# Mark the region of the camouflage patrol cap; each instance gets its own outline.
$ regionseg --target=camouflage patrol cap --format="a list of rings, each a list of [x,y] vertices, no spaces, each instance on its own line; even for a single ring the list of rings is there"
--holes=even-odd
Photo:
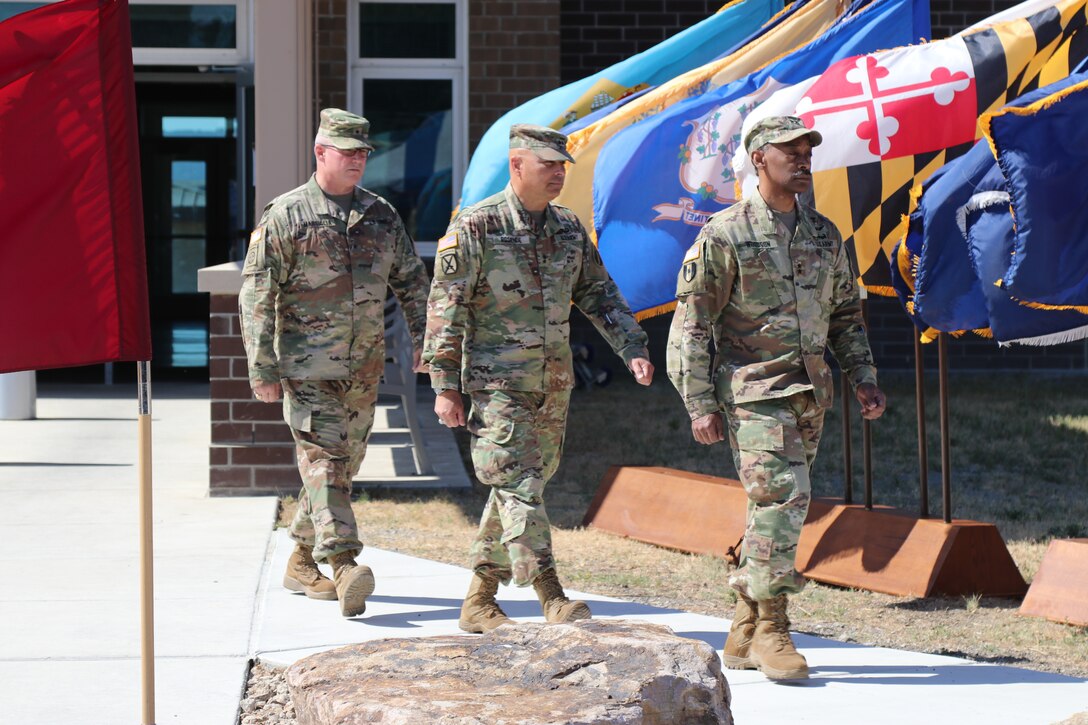
[[[370,124],[366,118],[350,112],[335,108],[325,108],[320,113],[320,125],[317,133],[318,143],[333,146],[340,149],[349,150],[361,148],[373,150],[373,146],[369,143],[368,136]]]
[[[558,131],[548,127],[530,124],[513,124],[510,129],[510,149],[524,148],[532,151],[541,159],[553,161],[568,161],[574,163],[574,158],[566,151],[567,137]]]
[[[806,135],[809,135],[813,148],[822,142],[822,136],[819,132],[806,127],[800,118],[793,116],[772,116],[760,120],[749,130],[745,137],[744,147],[749,154],[768,143],[784,143]]]

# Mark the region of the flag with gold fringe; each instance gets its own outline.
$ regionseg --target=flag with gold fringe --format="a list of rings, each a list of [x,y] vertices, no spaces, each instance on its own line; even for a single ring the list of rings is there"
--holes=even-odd
[[[977,118],[1026,92],[1068,76],[1087,55],[1086,0],[1061,0],[1041,8],[1038,0],[1032,0],[1000,14],[1001,22],[977,25],[962,34],[927,44],[894,49],[838,62],[822,74],[779,91],[747,118],[745,130],[761,117],[784,114],[798,115],[830,141],[815,149],[813,163],[816,208],[832,219],[855,252],[862,284],[871,291],[891,296],[890,255],[897,241],[903,237],[910,192],[943,165],[968,151],[979,136]],[[738,174],[746,195],[755,188],[754,169],[739,156]]]
[[[997,165],[986,143],[979,142],[966,154],[945,165],[912,191],[911,208],[904,238],[894,249],[891,279],[898,296],[926,342],[936,339],[937,332],[957,333],[973,330],[987,334],[989,322],[985,299],[973,267],[958,213],[979,189],[980,183]]]
[[[1077,74],[1022,98],[983,118],[980,126],[992,145],[1006,182],[1016,225],[1016,238],[1007,269],[999,281],[1008,293],[1025,304],[1058,309],[1073,308],[1088,314],[1088,183],[1084,182],[1088,161],[1088,74]]]
[[[1048,281],[1082,282],[1085,274],[1076,267],[1084,262],[1073,259],[1088,237],[1084,207],[1088,199],[1079,178],[1085,163],[1080,117],[1086,109],[1077,109],[1076,98],[1084,98],[1085,75],[1075,76],[1030,93],[992,115],[1005,118],[1005,108],[1030,108],[1035,110],[1020,119],[1043,113],[1037,125],[1019,124],[1018,133],[1039,139],[1039,144],[1013,143],[1020,152],[999,164],[989,143],[980,142],[963,156],[941,168],[921,186],[913,189],[907,233],[895,251],[890,276],[904,306],[922,333],[923,342],[935,339],[937,331],[955,334],[970,330],[1006,344],[1050,345],[1088,337],[1088,315],[1076,310],[1025,304],[1013,296],[1003,283],[1016,259],[1015,247],[1059,246],[1058,255],[1050,254],[1050,266],[1045,268],[1048,249],[1033,259],[1035,273],[1042,272]],[[1046,178],[1028,194],[1042,193],[1046,199],[1036,198],[1026,215],[1014,213],[1012,187],[1025,181],[1019,174],[1025,168]],[[1058,114],[1057,103],[1069,98],[1075,101]],[[1042,227],[1033,221],[1041,213],[1047,217]],[[1046,124],[1048,111],[1061,120]],[[983,127],[989,129],[989,118],[983,118]]]
[[[509,127],[517,123],[530,123],[560,128],[621,97],[664,82],[721,55],[756,31],[783,8],[783,0],[735,0],[725,4],[713,15],[645,51],[624,60],[588,77],[560,87],[526,102],[504,114],[485,132],[472,156],[461,190],[461,207],[469,206],[501,190],[508,180],[507,151]]]
[[[929,35],[929,0],[875,0],[860,4],[815,40],[738,80],[683,101],[617,132],[601,149],[594,178],[594,220],[599,251],[637,317],[643,318],[670,311],[675,305],[676,276],[685,252],[691,245],[707,217],[734,203],[734,180],[730,162],[740,145],[740,128],[745,115],[774,90],[807,77],[843,58],[904,44]]]
[[[849,9],[842,0],[810,0],[803,4],[795,3],[782,12],[787,17],[777,17],[768,22],[768,28],[753,40],[722,59],[715,60],[670,80],[598,121],[570,135],[568,149],[577,162],[568,167],[566,182],[557,202],[572,209],[588,229],[593,229],[593,182],[598,156],[604,144],[616,133],[636,122],[654,115],[689,98],[740,79],[796,48],[812,40],[836,22]]]

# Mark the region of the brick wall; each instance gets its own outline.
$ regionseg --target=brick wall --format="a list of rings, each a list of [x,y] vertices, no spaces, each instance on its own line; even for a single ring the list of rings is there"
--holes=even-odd
[[[471,0],[469,7],[469,149],[474,149],[483,134],[495,120],[511,109],[560,85],[560,0]]]
[[[646,49],[699,22],[718,10],[725,3],[719,0],[561,0],[561,83],[566,84],[588,76]]]
[[[282,405],[261,403],[254,399],[250,388],[245,354],[240,335],[237,298],[236,294],[212,294],[210,304],[210,364],[209,369],[211,406],[210,491],[211,495],[228,495],[268,493],[297,493],[300,486],[291,431],[282,418]]]
[[[348,61],[347,48],[347,0],[314,0],[315,26],[315,64],[316,80],[315,87],[316,99],[315,108],[319,109],[328,107],[347,108]]]
[[[938,39],[950,36],[968,26],[983,20],[995,13],[1012,7],[1018,3],[1011,0],[931,0],[930,5],[931,15],[932,37]]]

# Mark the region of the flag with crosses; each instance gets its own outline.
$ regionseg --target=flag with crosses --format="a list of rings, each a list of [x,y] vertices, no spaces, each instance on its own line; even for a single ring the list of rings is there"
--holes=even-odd
[[[759,119],[773,115],[799,115],[808,126],[820,131],[826,141],[813,152],[813,177],[816,208],[835,222],[855,254],[863,287],[876,294],[894,295],[888,266],[894,246],[903,236],[910,191],[947,162],[967,152],[979,136],[978,117],[1034,89],[1064,78],[1088,55],[1087,0],[1064,0],[1041,7],[1039,1],[1024,2],[1025,16],[1004,12],[1000,23],[976,26],[961,34],[932,43],[910,46],[842,60],[820,75],[776,92],[746,118],[744,132]],[[737,158],[738,183],[745,197],[755,191],[755,172],[746,156]]]

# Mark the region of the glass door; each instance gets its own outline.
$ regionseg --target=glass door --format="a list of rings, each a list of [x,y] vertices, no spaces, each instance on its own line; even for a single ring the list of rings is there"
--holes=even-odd
[[[234,86],[158,84],[137,87],[141,129],[141,150],[154,368],[172,378],[206,378],[208,359],[208,296],[197,291],[197,272],[201,268],[229,261],[238,231],[236,183],[236,130]]]

